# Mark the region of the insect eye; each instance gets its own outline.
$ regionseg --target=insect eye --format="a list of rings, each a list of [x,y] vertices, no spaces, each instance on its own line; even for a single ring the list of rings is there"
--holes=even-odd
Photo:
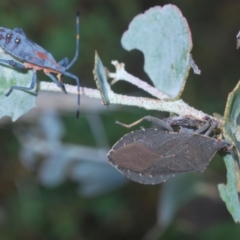
[[[12,36],[11,32],[10,34],[9,32],[6,37],[9,38],[13,37]]]
[[[20,38],[16,38],[15,41],[15,43],[18,43],[16,44],[20,43]]]

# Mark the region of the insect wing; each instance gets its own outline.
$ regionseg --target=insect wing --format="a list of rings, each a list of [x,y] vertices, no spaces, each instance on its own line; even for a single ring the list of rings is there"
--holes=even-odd
[[[226,143],[224,141],[220,141],[200,135],[188,133],[171,133],[156,129],[148,129],[144,130],[140,130],[127,134],[119,141],[114,145],[112,150],[108,153],[108,161],[122,173],[126,175],[131,180],[145,184],[157,184],[165,181],[179,173],[196,171],[201,172],[204,170],[211,159],[219,149],[226,147]]]
[[[40,46],[30,40],[29,39],[22,36],[22,39],[26,39],[24,40],[24,45],[21,47],[19,53],[18,51],[18,56],[19,56],[21,60],[46,68],[55,69],[59,67],[52,55]]]

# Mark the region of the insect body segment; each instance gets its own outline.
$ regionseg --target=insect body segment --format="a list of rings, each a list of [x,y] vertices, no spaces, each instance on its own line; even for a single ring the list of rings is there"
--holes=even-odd
[[[79,78],[75,75],[74,75],[66,71],[74,64],[78,57],[79,47],[79,14],[77,14],[76,23],[76,51],[74,57],[69,64],[69,61],[67,57],[58,62],[54,58],[51,53],[47,52],[45,49],[33,42],[27,38],[25,32],[20,28],[15,28],[12,30],[5,28],[0,28],[0,47],[8,54],[21,61],[22,63],[17,62],[13,60],[0,59],[0,62],[7,64],[19,69],[33,69],[34,71],[33,78],[30,87],[12,86],[5,96],[9,96],[14,89],[23,90],[30,90],[34,88],[36,83],[36,71],[43,70],[46,75],[50,77],[52,81],[66,93],[65,85],[61,81],[61,77],[64,75],[69,77],[75,80],[77,85],[77,90],[78,96],[77,101],[78,109],[77,107],[76,117],[78,118],[79,114],[80,100],[80,85]],[[58,75],[55,77],[52,73]]]
[[[48,52],[40,46],[34,43],[30,40],[27,38],[25,34],[21,28],[16,28],[13,30],[2,28],[4,31],[0,31],[0,47],[4,49],[4,51],[19,60],[24,62],[28,62],[38,66],[42,68],[48,68],[53,70],[53,72],[61,72],[65,70],[65,68],[59,65],[50,53]]]

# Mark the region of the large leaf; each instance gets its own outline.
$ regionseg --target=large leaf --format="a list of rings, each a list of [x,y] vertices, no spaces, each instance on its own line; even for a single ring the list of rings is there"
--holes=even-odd
[[[35,101],[36,95],[28,92],[19,90],[14,90],[7,98],[5,95],[11,87],[16,85],[19,86],[24,86],[29,87],[32,80],[33,72],[29,70],[30,71],[19,71],[8,66],[9,65],[0,64],[0,117],[7,116],[11,117],[13,121],[17,120],[20,116],[26,113],[30,110],[36,106]],[[12,56],[5,54],[0,48],[0,59],[12,59]]]
[[[123,35],[121,41],[123,47],[127,50],[137,49],[143,52],[145,61],[144,65],[144,69],[158,89],[166,94],[171,98],[176,98],[180,97],[182,90],[183,90],[190,66],[190,53],[192,46],[191,34],[186,20],[182,15],[181,11],[175,5],[166,5],[163,7],[159,7],[159,6],[151,8],[144,13],[137,16],[131,22],[127,31]]]
[[[224,135],[231,141],[235,144],[238,155],[238,157],[240,157],[240,153],[239,155],[240,149],[240,80],[237,85],[231,93],[229,94],[224,114],[224,120],[223,127]]]
[[[229,155],[224,158],[227,170],[227,176],[228,182],[226,186],[223,185],[219,185],[219,189],[221,197],[226,203],[228,209],[231,214],[236,222],[240,222],[240,206],[238,198],[238,189],[240,184],[239,175],[239,170],[240,148],[240,81],[237,85],[233,91],[229,94],[224,114],[223,123],[223,130],[224,136],[234,144],[236,148],[234,149],[237,155],[233,158]]]

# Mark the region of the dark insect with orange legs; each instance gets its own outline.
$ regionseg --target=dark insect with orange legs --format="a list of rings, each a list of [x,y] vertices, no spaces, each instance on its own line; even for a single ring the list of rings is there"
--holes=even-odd
[[[65,58],[58,62],[53,58],[52,54],[48,52],[40,46],[28,39],[24,31],[20,28],[15,28],[12,30],[6,28],[0,27],[0,47],[8,54],[20,61],[21,63],[11,60],[0,59],[0,62],[7,64],[18,69],[33,69],[34,73],[33,76],[32,81],[29,87],[17,86],[12,86],[9,90],[5,95],[9,96],[14,89],[30,91],[35,87],[37,79],[36,74],[36,70],[43,70],[46,75],[50,77],[52,81],[66,93],[65,87],[61,80],[62,75],[68,76],[76,81],[77,86],[77,90],[78,96],[77,101],[78,109],[77,107],[76,117],[79,118],[80,98],[80,85],[79,78],[76,76],[66,71],[74,64],[78,57],[79,47],[79,13],[77,13],[76,22],[76,49],[74,58],[69,62],[68,58]],[[53,73],[57,75],[57,79],[54,75],[50,74]]]
[[[153,128],[137,130],[127,134],[118,141],[107,155],[109,163],[113,165],[116,169],[133,181],[145,184],[156,184],[164,182],[178,174],[186,172],[203,172],[212,158],[218,150],[231,148],[231,144],[223,140],[214,139],[200,133],[204,132],[208,134],[210,129],[212,132],[214,124],[205,124],[193,132],[189,131],[185,131],[186,125],[181,132],[174,132],[171,126],[165,121],[149,116],[147,116],[130,125],[126,125],[118,122],[119,124],[129,128],[137,124],[143,120],[148,120],[161,127],[162,128]],[[196,120],[195,125],[188,124],[188,127],[193,129],[197,128],[199,121]],[[185,119],[185,123],[187,126],[187,122]]]

